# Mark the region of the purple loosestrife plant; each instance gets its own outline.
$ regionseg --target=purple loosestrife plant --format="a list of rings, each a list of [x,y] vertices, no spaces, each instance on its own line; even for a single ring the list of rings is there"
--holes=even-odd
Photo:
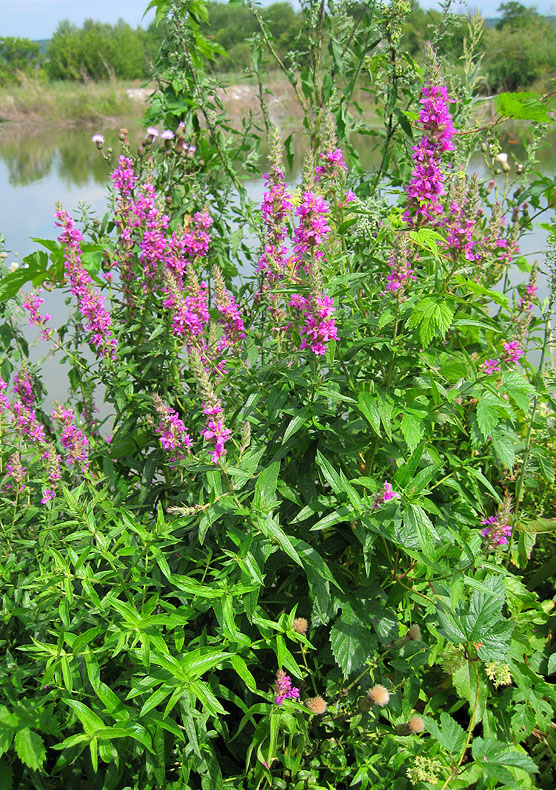
[[[63,228],[59,238],[60,242],[65,245],[65,271],[69,281],[71,291],[76,298],[79,309],[86,321],[86,330],[90,335],[90,342],[94,345],[101,356],[116,360],[116,352],[117,342],[111,327],[112,323],[110,315],[104,306],[104,300],[96,289],[91,285],[92,279],[81,263],[81,248],[82,234],[74,226],[73,221],[65,210],[58,209],[55,215],[57,219],[56,224]]]

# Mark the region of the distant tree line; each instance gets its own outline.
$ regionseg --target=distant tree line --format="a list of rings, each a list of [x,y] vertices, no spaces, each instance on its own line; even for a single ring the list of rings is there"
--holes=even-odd
[[[20,81],[22,76],[40,76],[55,80],[100,80],[116,77],[124,79],[145,79],[149,77],[164,31],[152,24],[146,29],[134,29],[121,20],[114,26],[87,19],[80,28],[67,21],[62,21],[43,52],[39,44],[22,38],[0,38],[0,85]],[[556,30],[553,18],[546,17],[514,0],[500,4],[499,19],[486,22],[482,41],[484,71],[486,75],[485,91],[493,92],[526,88],[537,80],[556,75]],[[208,3],[209,22],[202,25],[202,32],[221,46],[227,53],[217,58],[213,68],[219,72],[236,71],[251,67],[254,37],[260,32],[257,21],[249,8],[215,1]],[[302,16],[288,2],[280,1],[258,10],[276,51],[287,64],[289,53],[303,48]],[[441,16],[439,12],[423,9],[413,0],[407,17],[402,44],[411,57],[419,58],[432,26],[439,23]],[[467,16],[461,15],[453,19],[443,46],[449,57],[456,64],[462,53],[463,43],[468,27]],[[351,4],[346,11],[355,18],[359,15],[357,4]]]

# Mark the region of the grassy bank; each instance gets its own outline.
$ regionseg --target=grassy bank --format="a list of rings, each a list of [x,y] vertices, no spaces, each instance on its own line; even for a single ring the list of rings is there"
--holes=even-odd
[[[142,115],[145,107],[145,98],[149,95],[149,91],[136,82],[115,80],[95,83],[57,82],[41,83],[34,80],[26,80],[21,84],[0,89],[0,123],[49,124],[82,124],[117,123],[119,119]]]

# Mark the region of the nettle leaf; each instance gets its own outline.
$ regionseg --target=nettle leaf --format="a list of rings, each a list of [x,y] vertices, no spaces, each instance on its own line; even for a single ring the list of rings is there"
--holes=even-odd
[[[491,392],[487,391],[483,391],[478,395],[477,412],[477,423],[484,440],[488,439],[491,435],[492,430],[500,421],[501,417],[511,417],[512,413],[507,404]]]
[[[475,589],[471,596],[468,612],[462,618],[462,624],[465,634],[469,641],[478,641],[494,627],[503,617],[501,609],[505,601],[505,584],[502,576],[491,576],[483,581],[481,590]]]
[[[46,751],[44,741],[40,735],[32,731],[29,727],[25,727],[16,733],[14,741],[15,751],[22,762],[27,766],[33,770],[37,770],[41,768],[46,757]]]
[[[530,383],[518,370],[514,369],[506,370],[502,375],[502,381],[505,391],[518,408],[527,413],[531,406],[531,402],[532,396],[535,391],[534,387]]]
[[[426,729],[438,742],[442,747],[451,753],[460,753],[465,743],[466,737],[465,730],[448,714],[443,711],[440,715],[441,728],[436,721],[430,717],[426,717]]]
[[[497,110],[500,115],[517,119],[549,123],[553,122],[553,118],[549,113],[550,108],[546,103],[542,102],[540,95],[533,92],[506,92],[497,95],[495,99],[495,105]]]
[[[511,726],[513,731],[519,739],[523,739],[529,736],[532,732],[536,724],[535,713],[529,704],[521,704],[515,706],[515,711],[511,719]]]
[[[502,466],[511,471],[515,463],[516,452],[515,448],[518,440],[517,436],[513,430],[507,426],[498,425],[492,429],[491,434],[492,445],[496,456]]]
[[[473,757],[481,766],[488,776],[511,787],[519,787],[513,775],[506,766],[520,769],[528,773],[538,773],[538,768],[530,757],[523,752],[519,752],[511,749],[508,744],[492,739],[474,738],[472,745],[472,751]]]
[[[411,454],[420,442],[424,432],[424,421],[419,417],[406,412],[403,416],[400,424],[401,430],[409,450],[410,450]]]
[[[419,326],[419,334],[422,345],[426,348],[431,342],[434,337],[438,335],[443,339],[452,324],[454,313],[452,308],[448,303],[445,298],[441,301],[437,301],[431,297],[426,297],[414,307],[408,324],[413,328]]]
[[[475,643],[478,647],[477,651],[479,658],[485,661],[504,661],[508,655],[509,647],[513,630],[513,624],[508,620],[503,620],[491,627],[487,632],[482,634],[481,638]]]
[[[333,655],[345,678],[352,672],[362,666],[370,655],[374,642],[370,630],[364,626],[349,604],[343,604],[341,616],[334,623],[330,632],[330,641]]]

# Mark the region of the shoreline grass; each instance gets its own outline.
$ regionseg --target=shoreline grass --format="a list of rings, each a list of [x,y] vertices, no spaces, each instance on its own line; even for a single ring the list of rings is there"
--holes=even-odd
[[[141,118],[146,106],[145,101],[151,90],[138,82],[114,80],[95,83],[57,82],[42,83],[35,80],[26,80],[17,86],[11,86],[0,89],[0,124],[51,125],[61,124],[68,125],[93,125],[99,122],[117,124],[119,119],[135,116]]]

